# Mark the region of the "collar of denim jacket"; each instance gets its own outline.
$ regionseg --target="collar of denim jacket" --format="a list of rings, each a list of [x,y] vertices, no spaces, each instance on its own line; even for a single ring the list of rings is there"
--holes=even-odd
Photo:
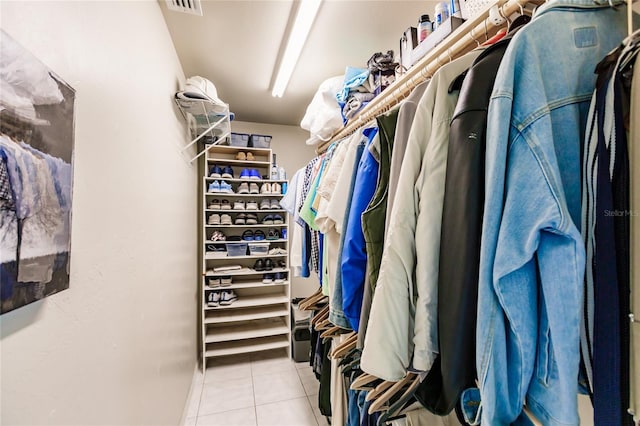
[[[599,9],[613,7],[625,4],[625,0],[611,0],[611,4],[608,0],[549,0],[535,10],[534,17],[535,18],[554,9],[563,8],[590,9]]]

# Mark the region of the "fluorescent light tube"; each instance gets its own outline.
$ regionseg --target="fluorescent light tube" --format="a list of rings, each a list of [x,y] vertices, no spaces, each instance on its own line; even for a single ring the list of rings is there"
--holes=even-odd
[[[287,44],[272,91],[272,96],[277,97],[282,97],[287,86],[300,55],[320,6],[322,0],[302,0],[299,7]]]

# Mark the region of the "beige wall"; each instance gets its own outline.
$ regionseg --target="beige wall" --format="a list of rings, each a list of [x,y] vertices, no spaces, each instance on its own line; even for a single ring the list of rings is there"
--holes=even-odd
[[[307,164],[315,155],[315,149],[305,144],[309,136],[308,132],[296,126],[277,125],[237,121],[231,121],[232,132],[270,135],[273,137],[271,141],[271,149],[276,154],[278,165],[284,167],[287,173],[287,179],[290,179],[296,171]],[[307,279],[296,277],[293,278],[291,291],[292,297],[304,297],[313,293],[318,288],[319,283],[316,275],[312,273],[311,277]],[[230,109],[233,110],[233,104]],[[289,216],[289,220],[293,219]]]
[[[175,425],[180,422],[196,361],[196,286],[197,280],[196,169],[179,153],[185,139],[184,123],[173,105],[172,96],[184,76],[157,1],[118,2],[114,1],[43,2],[1,1],[1,27],[76,89],[76,133],[70,290],[1,316],[1,425]]]

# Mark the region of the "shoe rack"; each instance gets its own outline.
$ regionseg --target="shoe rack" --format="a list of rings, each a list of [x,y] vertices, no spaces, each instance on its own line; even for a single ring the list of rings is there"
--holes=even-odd
[[[217,357],[287,347],[290,355],[291,330],[290,315],[289,225],[287,212],[278,205],[288,181],[266,179],[270,174],[272,149],[215,145],[208,149],[205,156],[202,184],[201,217],[201,251],[202,276],[200,287],[201,356],[203,369]],[[253,236],[258,236],[260,240],[245,240]],[[254,193],[244,193],[250,188]],[[277,193],[267,190],[280,189]],[[231,169],[233,176],[228,176]]]

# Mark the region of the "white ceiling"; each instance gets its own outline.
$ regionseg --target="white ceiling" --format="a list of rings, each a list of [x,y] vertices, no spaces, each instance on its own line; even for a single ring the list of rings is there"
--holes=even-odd
[[[271,84],[274,78],[276,64],[286,41],[285,33],[290,25],[297,6],[290,0],[271,1],[267,0],[233,1],[202,0],[203,17],[168,10],[164,0],[159,0],[169,30],[186,76],[199,75],[209,79],[216,85],[219,97],[229,104],[237,120],[275,124],[299,125],[306,109],[320,83],[330,77],[343,74],[346,66],[366,67],[366,63],[373,53],[393,49],[397,54],[401,35],[410,26],[416,26],[419,16],[425,13],[432,15],[436,2],[387,0],[383,1],[325,0],[322,4],[295,70],[283,98],[271,97]]]

